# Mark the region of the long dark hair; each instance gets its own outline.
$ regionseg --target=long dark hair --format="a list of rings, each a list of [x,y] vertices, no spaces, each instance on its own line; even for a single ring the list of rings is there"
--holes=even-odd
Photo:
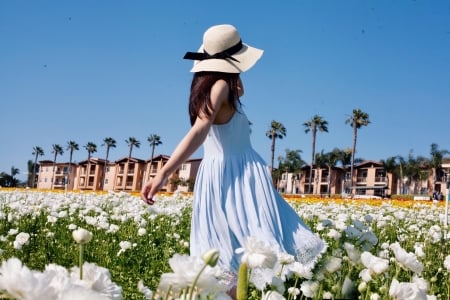
[[[200,112],[210,117],[212,113],[210,94],[211,89],[215,82],[221,79],[226,81],[230,89],[228,100],[233,109],[237,109],[237,107],[240,103],[238,92],[239,73],[204,72],[198,72],[194,74],[191,85],[191,89],[189,101],[189,110],[190,122],[192,126]]]

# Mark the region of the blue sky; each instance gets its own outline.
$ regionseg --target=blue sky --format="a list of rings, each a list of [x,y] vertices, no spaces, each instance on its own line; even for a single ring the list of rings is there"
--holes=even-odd
[[[128,156],[128,149],[125,140],[132,136],[141,141],[141,148],[133,150],[133,157],[148,159],[151,152],[146,138],[151,134],[160,134],[163,144],[156,148],[156,154],[170,154],[189,128],[187,105],[191,77],[191,62],[181,59],[186,51],[195,51],[201,43],[203,33],[209,26],[226,23],[236,25],[245,43],[265,50],[263,57],[253,69],[241,76],[245,85],[244,108],[252,124],[252,141],[255,148],[269,163],[270,159],[270,141],[265,134],[272,120],[284,123],[288,136],[277,141],[275,157],[285,154],[285,149],[299,149],[304,160],[309,161],[311,153],[311,134],[305,134],[302,124],[317,114],[329,122],[329,133],[318,133],[316,150],[328,152],[337,147],[342,149],[352,147],[352,128],[344,122],[356,107],[369,114],[371,124],[358,131],[357,157],[378,160],[397,155],[407,157],[411,149],[413,154],[428,157],[431,143],[437,143],[440,149],[450,149],[450,1],[387,1],[212,1],[0,1],[0,119],[3,127],[0,133],[0,170],[9,173],[12,166],[20,168],[23,180],[27,171],[26,162],[33,159],[33,147],[41,146],[46,154],[39,158],[53,160],[52,144],[59,144],[65,148],[68,140],[75,140],[81,148],[73,154],[75,162],[87,159],[87,151],[82,147],[89,142],[96,142],[98,151],[94,156],[104,158],[106,149],[101,146],[105,137],[114,137],[118,148],[112,149],[109,157],[113,160]],[[56,161],[65,162],[70,159],[67,151]],[[200,149],[193,157],[202,157]]]

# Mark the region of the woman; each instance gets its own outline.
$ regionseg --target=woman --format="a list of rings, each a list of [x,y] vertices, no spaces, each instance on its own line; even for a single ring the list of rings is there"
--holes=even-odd
[[[150,205],[154,203],[153,197],[166,182],[168,177],[203,144],[204,156],[197,175],[194,191],[193,213],[191,227],[190,248],[191,256],[199,256],[213,247],[220,250],[219,265],[230,274],[236,274],[240,263],[240,256],[234,251],[242,246],[247,238],[252,237],[270,244],[280,251],[294,255],[299,262],[311,267],[325,250],[325,243],[307,228],[298,215],[274,188],[269,168],[251,146],[249,122],[242,109],[240,99],[245,91],[239,74],[248,70],[257,62],[264,51],[243,44],[237,29],[230,25],[218,25],[210,28],[205,32],[202,45],[198,53],[187,52],[184,58],[195,60],[192,70],[194,74],[191,89],[189,111],[192,127],[178,145],[167,163],[156,176],[145,184],[141,192],[142,199]]]

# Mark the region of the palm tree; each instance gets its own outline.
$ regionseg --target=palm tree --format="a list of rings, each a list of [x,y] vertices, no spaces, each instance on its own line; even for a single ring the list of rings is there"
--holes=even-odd
[[[292,174],[291,178],[292,182],[291,187],[291,193],[292,195],[295,183],[296,176],[301,170],[304,164],[304,162],[301,158],[300,152],[301,154],[302,150],[294,150],[286,149],[286,154],[285,158],[283,162],[283,170],[287,172]],[[286,182],[286,186],[287,188],[287,184]],[[288,179],[287,177],[286,180]]]
[[[52,172],[51,189],[52,191],[53,189],[55,178],[55,168],[56,160],[58,155],[62,155],[64,151],[63,150],[62,146],[58,144],[53,144],[52,147],[52,152],[54,155]]]
[[[27,186],[30,187],[32,182],[32,176],[34,165],[32,160],[28,160],[27,163]]]
[[[18,183],[18,180],[14,177],[21,172],[20,171],[18,168],[17,168],[13,166],[11,168],[11,175],[10,173],[11,179],[11,185],[9,186],[14,187],[16,187]]]
[[[128,174],[128,170],[130,161],[132,155],[132,151],[134,147],[139,148],[140,146],[140,141],[139,141],[134,137],[130,137],[126,140],[125,140],[128,145],[129,149],[129,153],[127,161],[127,168],[125,173],[126,175]],[[123,187],[124,190],[126,186],[126,180],[125,183]]]
[[[266,136],[272,140],[271,147],[271,172],[273,172],[274,168],[274,162],[275,144],[276,138],[281,139],[286,136],[286,129],[283,124],[274,120],[273,120],[269,129],[266,133]]]
[[[79,145],[74,141],[68,141],[67,143],[66,150],[69,151],[69,165],[66,177],[66,184],[70,184],[69,183],[71,172],[71,167],[72,163],[73,153],[75,150],[79,150]]]
[[[314,161],[315,161],[316,170],[315,175],[315,180],[313,180],[314,184],[312,191],[316,194],[320,194],[321,193],[320,189],[320,185],[318,186],[317,184],[319,179],[320,171],[323,168],[328,166],[328,157],[326,153],[325,154],[323,149],[320,153],[316,153]]]
[[[88,183],[89,176],[90,170],[90,164],[91,154],[97,152],[97,146],[96,144],[92,142],[88,142],[84,147],[87,151],[88,152],[87,165],[86,176],[85,183],[85,187]]]
[[[340,161],[341,153],[342,152],[340,149],[336,148],[335,147],[332,151],[325,154],[326,162],[326,163],[328,167],[327,189],[327,193],[328,195],[330,194],[331,182],[331,176],[332,168],[336,166],[337,162]]]
[[[353,109],[352,115],[345,121],[345,124],[350,124],[350,125],[353,129],[353,140],[352,151],[351,168],[350,172],[351,180],[351,186],[353,189],[353,175],[355,159],[356,148],[357,138],[357,132],[362,126],[366,126],[370,123],[369,116],[368,114],[364,112],[359,109]]]
[[[36,171],[37,161],[39,156],[43,156],[44,155],[44,151],[41,147],[37,146],[35,146],[34,148],[33,146],[33,150],[32,154],[35,155],[34,165],[33,168],[32,183],[31,188],[35,188],[35,183]]]
[[[393,156],[389,157],[385,160],[380,160],[380,162],[382,165],[386,173],[387,185],[390,186],[391,186],[389,178],[389,174],[396,174],[399,169],[399,164],[398,166],[396,162],[397,158],[398,157]],[[392,188],[390,192],[392,195]],[[392,183],[393,185],[393,181],[392,179]]]
[[[104,185],[106,178],[105,179],[106,173],[106,169],[108,161],[110,148],[116,148],[116,141],[114,138],[110,137],[105,137],[107,138],[104,138],[102,146],[106,146],[106,156],[104,164],[103,173],[102,190],[104,187]]]
[[[432,169],[433,175],[433,191],[434,191],[436,187],[436,181],[438,181],[438,171],[441,167],[443,160],[443,158],[445,155],[450,153],[448,150],[441,150],[437,149],[440,147],[435,143],[431,144],[430,156],[431,156],[430,160],[430,164]]]
[[[152,159],[153,161],[155,147],[161,145],[162,143],[161,138],[160,136],[155,134],[151,134],[147,139],[148,143],[149,142],[151,149],[151,154],[150,163],[150,167],[152,164]]]
[[[312,171],[315,161],[314,162],[315,156],[315,151],[316,137],[317,131],[324,132],[328,132],[328,122],[324,120],[321,116],[317,115],[314,115],[312,119],[304,123],[303,124],[303,125],[305,129],[305,133],[309,133],[310,130],[312,134],[312,145],[311,162],[310,166],[309,183],[309,193],[311,193],[312,184]]]

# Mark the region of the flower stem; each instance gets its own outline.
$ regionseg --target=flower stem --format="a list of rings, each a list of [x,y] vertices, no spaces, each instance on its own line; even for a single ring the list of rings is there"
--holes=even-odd
[[[79,264],[80,276],[80,280],[84,279],[83,278],[83,251],[84,247],[83,246],[85,245],[81,244],[78,246],[80,246],[79,257]]]
[[[189,297],[189,300],[193,300],[192,299],[194,293],[194,290],[199,279],[201,274],[205,269],[208,265],[205,263],[204,265],[197,275],[192,285]]]
[[[237,295],[237,300],[246,300],[248,299],[247,295],[248,291],[248,266],[246,263],[242,263],[239,268],[238,274]]]

